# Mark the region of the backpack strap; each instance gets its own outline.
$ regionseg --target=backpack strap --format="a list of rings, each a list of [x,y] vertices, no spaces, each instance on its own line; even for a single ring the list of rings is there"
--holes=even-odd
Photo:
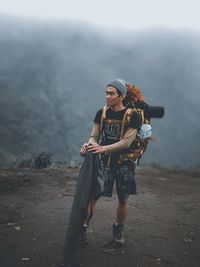
[[[135,109],[129,108],[128,108],[125,113],[123,117],[122,123],[120,136],[120,140],[123,138],[124,134],[125,123],[128,122],[130,122],[131,115],[134,110]]]
[[[142,124],[144,124],[145,123],[144,110],[140,110],[142,111],[140,113],[142,117]]]
[[[100,134],[102,132],[103,124],[103,122],[106,118],[106,112],[108,108],[108,107],[106,104],[103,108],[101,117],[100,126]]]
[[[136,109],[135,110],[135,111],[141,114],[142,122],[143,125],[145,123],[144,110],[145,109],[140,109],[138,108]]]

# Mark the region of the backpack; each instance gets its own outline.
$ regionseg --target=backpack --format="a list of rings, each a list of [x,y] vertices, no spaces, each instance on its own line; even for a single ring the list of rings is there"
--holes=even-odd
[[[125,113],[122,122],[121,132],[120,135],[120,140],[123,139],[127,125],[129,125],[132,114],[135,111],[139,113],[141,117],[142,123],[142,125],[136,136],[136,138],[133,142],[128,149],[125,150],[120,153],[119,163],[123,161],[128,159],[137,162],[141,157],[144,153],[146,150],[149,140],[152,139],[151,135],[151,130],[150,119],[145,117],[144,109],[134,107],[132,108],[128,108]],[[100,131],[102,131],[103,123],[103,122],[106,118],[106,112],[108,108],[109,107],[105,105],[103,108],[100,125]]]
[[[133,161],[136,163],[142,156],[146,150],[150,139],[151,141],[152,139],[152,128],[150,122],[150,118],[146,118],[145,115],[144,109],[134,107],[132,108],[128,108],[124,116],[122,123],[121,133],[120,136],[120,140],[124,137],[125,131],[125,125],[130,123],[130,119],[132,115],[133,112],[136,112],[140,114],[141,118],[142,124],[139,131],[137,132],[136,137],[133,141],[129,148],[121,152],[120,157],[120,161],[126,160],[128,159]]]
[[[121,132],[120,137],[120,141],[124,137],[125,131],[128,125],[127,123],[130,123],[130,119],[133,111],[135,111],[140,114],[142,122],[141,127],[137,134],[135,139],[128,149],[125,150],[120,153],[120,157],[119,162],[128,159],[133,161],[139,163],[139,160],[145,152],[147,148],[149,141],[155,139],[152,135],[152,131],[150,122],[150,118],[163,118],[164,114],[164,107],[160,106],[151,106],[144,102],[144,97],[139,88],[133,85],[134,84],[127,83],[127,93],[125,98],[122,103],[128,108],[123,118]],[[100,127],[100,131],[102,131],[103,122],[106,117],[106,112],[108,108],[107,106],[104,106],[102,114]]]
[[[157,111],[157,109],[158,108],[153,107],[153,111],[154,110],[156,109],[155,115],[154,113],[152,117],[152,108],[148,104],[144,102],[144,97],[140,89],[134,85],[130,83],[127,83],[127,93],[125,98],[123,101],[124,107],[125,105],[128,109],[124,117],[123,123],[124,123],[125,125],[126,121],[130,122],[131,115],[133,111],[135,111],[140,114],[142,123],[140,130],[137,133],[136,137],[130,147],[121,153],[121,159],[122,161],[128,159],[138,163],[139,165],[139,160],[142,156],[146,150],[149,142],[149,140],[153,140],[152,135],[152,131],[150,122],[150,118],[155,117],[162,117],[164,113],[163,109],[159,107]],[[125,133],[125,132],[123,124],[122,124],[121,134],[121,138],[119,139],[122,139]]]

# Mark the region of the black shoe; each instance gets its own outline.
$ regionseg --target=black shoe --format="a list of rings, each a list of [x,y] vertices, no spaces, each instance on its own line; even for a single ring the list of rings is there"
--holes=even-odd
[[[117,246],[122,247],[125,243],[124,234],[123,227],[124,229],[124,224],[113,224],[112,229],[113,236],[113,240],[116,245]]]
[[[80,239],[80,245],[83,245],[88,243],[87,234],[87,229],[88,227],[84,225],[83,225],[81,230]]]

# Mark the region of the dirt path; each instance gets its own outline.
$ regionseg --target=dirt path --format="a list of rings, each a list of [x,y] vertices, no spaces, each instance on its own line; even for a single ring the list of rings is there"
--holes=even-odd
[[[116,200],[115,191],[112,198],[101,198],[98,203],[96,213],[91,225],[89,236],[89,244],[81,249],[79,257],[82,265],[88,267],[112,266],[119,267],[151,267],[155,266],[200,267],[200,258],[199,254],[200,248],[200,173],[185,171],[171,171],[153,168],[138,168],[137,175],[138,195],[130,198],[130,207],[125,229],[126,245],[123,249],[106,254],[102,249],[103,245],[111,239],[111,226],[115,216]],[[74,193],[78,169],[49,169],[45,170],[23,169],[0,170],[0,267],[44,267],[57,266],[62,260],[62,254],[69,215]]]

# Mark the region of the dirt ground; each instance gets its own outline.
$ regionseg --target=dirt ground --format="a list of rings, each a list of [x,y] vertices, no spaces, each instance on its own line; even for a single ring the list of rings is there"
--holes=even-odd
[[[146,167],[138,167],[136,175],[138,195],[130,197],[129,206],[129,213],[126,221],[125,230],[126,244],[124,248],[105,253],[101,247],[111,239],[111,227],[114,220],[117,202],[115,191],[112,198],[101,198],[98,203],[95,216],[92,221],[89,233],[89,244],[81,248],[78,255],[81,266],[90,267],[99,266],[112,267],[151,267],[155,266],[196,267],[200,267],[200,172],[170,170]],[[69,215],[74,193],[78,168],[53,168],[44,170],[26,169],[0,169],[0,267],[47,267],[56,266],[63,261],[63,250]]]

